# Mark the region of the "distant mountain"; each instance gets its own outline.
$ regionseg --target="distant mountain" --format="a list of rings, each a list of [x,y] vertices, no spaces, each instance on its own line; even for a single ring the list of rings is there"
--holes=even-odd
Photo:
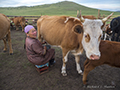
[[[98,14],[98,9],[89,8],[79,4],[73,2],[67,1],[62,1],[64,2],[60,2],[51,4],[47,4],[35,6],[26,7],[28,6],[14,7],[12,7],[0,8],[0,13],[2,13],[6,15],[16,15],[20,16],[21,14],[21,16],[30,15],[42,15],[40,14],[45,15],[63,15],[76,16],[77,14],[77,10],[81,10],[82,11],[82,15],[92,15],[97,16]],[[112,12],[108,11],[102,11],[101,9],[100,13],[103,14],[108,15]],[[117,14],[116,12],[113,14]]]

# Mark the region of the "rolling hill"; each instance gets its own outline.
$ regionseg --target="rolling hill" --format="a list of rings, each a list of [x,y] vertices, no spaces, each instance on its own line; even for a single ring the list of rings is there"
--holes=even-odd
[[[12,15],[23,16],[28,15],[26,16],[31,15],[33,16],[34,14],[35,16],[38,15],[42,15],[40,14],[45,15],[63,15],[76,16],[76,11],[78,10],[82,10],[82,15],[92,15],[97,16],[98,14],[98,9],[89,8],[73,2],[67,1],[62,1],[64,2],[60,2],[51,4],[47,4],[35,6],[27,7],[28,6],[14,7],[6,7],[4,8],[0,7],[0,13],[2,13],[6,15]],[[103,11],[103,10],[99,12],[102,14],[108,15],[112,12],[108,11]],[[118,12],[113,13],[116,15],[120,15],[120,13]]]

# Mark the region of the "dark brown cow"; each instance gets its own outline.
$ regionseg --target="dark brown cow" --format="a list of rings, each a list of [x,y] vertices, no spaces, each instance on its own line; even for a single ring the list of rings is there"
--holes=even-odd
[[[64,75],[62,76],[66,76],[67,75],[66,71],[66,67],[67,57],[70,51],[75,55],[76,64],[78,73],[82,74],[82,71],[79,64],[80,58],[80,56],[78,55],[82,54],[83,50],[83,47],[86,52],[87,57],[93,59],[98,59],[100,56],[99,48],[99,44],[102,33],[101,27],[103,24],[111,15],[106,18],[107,19],[101,20],[84,20],[83,16],[82,18],[83,24],[81,22],[79,18],[77,18],[66,16],[42,16],[39,20],[38,18],[37,24],[38,34],[38,38],[41,42],[42,40],[42,38],[48,42],[49,44],[54,45],[61,47],[63,54],[63,61],[62,72],[60,72]],[[96,34],[93,34],[94,33]]]
[[[24,17],[13,17],[15,18],[11,18],[11,19],[15,25],[16,26],[16,30],[20,29],[19,28],[19,25],[21,25],[22,29],[22,31],[24,31],[25,23],[26,21]]]
[[[84,18],[87,19],[85,18],[90,19],[96,19],[96,17],[92,15],[86,15],[82,17]]]
[[[10,28],[10,19],[3,14],[0,13],[0,41],[2,39],[4,42],[4,50],[2,51],[6,51],[7,48],[6,41],[7,38],[9,45],[9,52],[11,56],[13,53],[11,42]]]
[[[90,15],[81,16],[85,19],[97,19],[95,16],[91,15]],[[79,12],[78,10],[77,12],[77,17],[80,18],[80,15],[79,14],[81,14],[81,10],[80,13]]]
[[[108,64],[108,65],[120,68],[120,42],[108,41],[107,40],[105,41],[102,40],[100,43],[100,47],[98,48],[100,48],[101,56],[99,60],[91,60],[87,59],[84,64],[84,70],[83,79],[83,83],[86,84],[86,81],[88,73],[96,67],[104,64]]]

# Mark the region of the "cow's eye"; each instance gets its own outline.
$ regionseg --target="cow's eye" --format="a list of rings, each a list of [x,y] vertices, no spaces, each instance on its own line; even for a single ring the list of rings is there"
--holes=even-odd
[[[90,37],[89,34],[86,34],[85,37],[85,41],[88,42],[90,41]]]
[[[87,35],[85,35],[85,38],[87,38]]]

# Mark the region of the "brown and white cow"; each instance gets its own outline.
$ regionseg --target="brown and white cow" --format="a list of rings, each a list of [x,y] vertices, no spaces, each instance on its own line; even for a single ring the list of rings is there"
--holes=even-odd
[[[63,54],[63,61],[62,72],[60,72],[64,75],[62,76],[66,76],[67,75],[66,70],[66,63],[68,59],[67,58],[70,51],[75,55],[76,64],[78,73],[81,74],[82,72],[82,71],[79,64],[80,58],[79,54],[80,55],[81,55],[83,51],[83,49],[85,49],[87,57],[91,59],[99,59],[100,55],[99,46],[100,39],[102,34],[101,26],[103,25],[103,21],[104,23],[111,15],[103,20],[91,20],[82,18],[83,23],[80,22],[82,21],[78,18],[71,17],[67,16],[42,16],[39,20],[38,18],[37,24],[38,34],[38,38],[41,42],[42,40],[42,38],[48,42],[48,43],[52,45],[56,45],[60,47],[61,47]]]
[[[15,18],[11,18],[11,19],[16,27],[16,31],[17,30],[19,29],[19,25],[21,25],[22,29],[22,31],[24,31],[25,23],[26,21],[24,17],[13,17]]]
[[[9,52],[11,56],[13,53],[11,42],[10,28],[10,19],[3,14],[0,13],[0,41],[2,39],[4,42],[4,50],[2,51],[6,51],[7,48],[6,41],[7,38],[9,45]]]
[[[112,31],[110,27],[110,24],[106,24],[104,27],[103,31],[104,33],[104,40],[107,40],[108,37],[109,41],[111,41],[112,36],[111,38]]]
[[[101,40],[100,45],[99,49],[100,47],[101,56],[99,60],[93,60],[87,59],[84,64],[84,68],[83,79],[83,83],[86,84],[87,76],[91,70],[92,70],[96,67],[104,64],[107,64],[111,66],[120,68],[120,42],[109,41],[105,40],[106,41]]]

